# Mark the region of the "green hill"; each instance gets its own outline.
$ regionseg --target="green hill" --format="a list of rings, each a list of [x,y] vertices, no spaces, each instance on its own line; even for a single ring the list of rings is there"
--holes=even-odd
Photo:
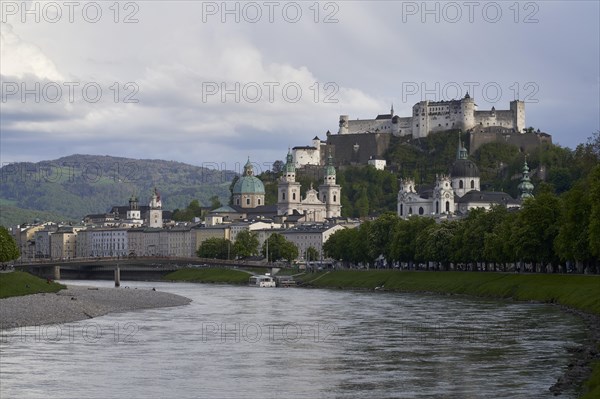
[[[209,205],[211,197],[216,195],[223,201],[227,201],[229,182],[236,173],[229,171],[218,171],[177,162],[160,160],[143,160],[106,156],[82,155],[71,155],[60,159],[35,163],[11,163],[0,168],[0,203],[2,207],[2,219],[12,222],[25,218],[39,217],[29,211],[43,211],[51,214],[41,214],[39,218],[67,218],[79,220],[86,214],[107,212],[113,205],[126,205],[130,196],[136,194],[142,205],[149,200],[153,187],[157,187],[162,196],[164,210],[184,209],[194,198],[204,205]]]

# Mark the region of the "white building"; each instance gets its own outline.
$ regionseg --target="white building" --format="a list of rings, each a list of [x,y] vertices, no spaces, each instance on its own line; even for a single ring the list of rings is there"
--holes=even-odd
[[[368,165],[371,165],[375,167],[375,169],[380,170],[384,170],[387,164],[387,161],[384,159],[371,159],[369,160],[368,161]]]
[[[324,257],[323,250],[323,244],[328,240],[331,235],[337,231],[346,228],[340,225],[318,224],[302,224],[283,231],[280,234],[284,236],[287,240],[293,243],[298,248],[299,254],[299,258],[305,258],[307,250],[311,247],[318,251],[320,260]]]
[[[525,103],[519,100],[511,101],[509,110],[496,110],[494,106],[490,111],[478,111],[473,98],[466,93],[465,97],[459,100],[441,101],[422,101],[414,105],[412,115],[405,117],[394,115],[393,105],[389,114],[380,114],[374,119],[361,119],[351,120],[348,115],[340,115],[338,134],[377,133],[389,133],[398,136],[410,136],[414,138],[425,137],[434,132],[456,129],[468,130],[477,127],[500,127],[523,133],[525,126]]]
[[[312,141],[312,145],[308,146],[297,146],[292,148],[292,153],[293,161],[295,168],[300,168],[306,165],[313,165],[318,166],[324,164],[321,162],[325,160],[323,155],[326,144],[326,141],[321,141],[318,136],[314,136],[316,137]]]
[[[125,257],[129,255],[128,244],[128,228],[101,228],[99,229],[90,229],[84,230],[87,235],[85,239],[85,243],[87,246],[87,250],[84,249],[84,253],[90,254],[86,257]]]
[[[451,169],[450,176],[445,175],[437,176],[433,190],[422,190],[418,193],[413,179],[403,179],[400,184],[397,213],[399,217],[406,218],[413,216],[431,216],[441,218],[447,218],[456,215],[465,214],[472,209],[477,208],[489,209],[494,205],[499,204],[509,207],[520,207],[520,202],[503,192],[480,191],[480,176],[479,171],[475,163],[468,159],[468,153],[459,139],[457,158]]]

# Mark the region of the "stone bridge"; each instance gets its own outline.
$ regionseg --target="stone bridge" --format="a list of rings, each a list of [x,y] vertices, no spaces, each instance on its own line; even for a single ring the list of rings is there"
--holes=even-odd
[[[136,258],[118,258],[55,260],[47,260],[17,264],[15,264],[15,269],[25,271],[43,278],[57,279],[113,279],[115,270],[119,268],[121,278],[125,280],[156,280],[173,271],[187,267],[216,267],[253,269],[270,267],[267,263],[256,261],[228,260],[197,258],[170,258],[148,257],[138,257]]]

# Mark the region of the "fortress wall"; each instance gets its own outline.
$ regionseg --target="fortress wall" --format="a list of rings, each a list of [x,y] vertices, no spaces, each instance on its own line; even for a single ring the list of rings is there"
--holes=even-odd
[[[361,133],[369,132],[373,132],[377,129],[379,129],[379,132],[391,133],[391,120],[348,120],[348,134]]]
[[[353,134],[331,135],[327,137],[327,144],[334,146],[335,150],[333,151],[336,166],[340,165],[355,164],[367,164],[370,158],[382,158],[388,149],[392,135],[384,133],[373,133],[371,134]]]
[[[470,132],[470,142],[469,151],[471,155],[481,146],[488,143],[499,142],[504,142],[519,147],[522,152],[528,152],[533,150],[545,143],[552,144],[552,138],[550,135],[543,133],[523,133],[509,132],[505,133],[497,132]]]
[[[493,126],[499,126],[509,128],[515,128],[514,123],[514,115],[512,111],[508,110],[503,110],[499,111],[475,111],[475,125],[486,127]]]

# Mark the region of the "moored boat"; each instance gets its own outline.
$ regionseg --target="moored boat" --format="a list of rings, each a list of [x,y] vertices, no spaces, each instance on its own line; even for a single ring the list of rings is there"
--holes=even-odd
[[[267,274],[268,275],[254,275],[250,277],[249,281],[249,285],[257,287],[264,288],[276,287],[276,283],[273,277]]]

